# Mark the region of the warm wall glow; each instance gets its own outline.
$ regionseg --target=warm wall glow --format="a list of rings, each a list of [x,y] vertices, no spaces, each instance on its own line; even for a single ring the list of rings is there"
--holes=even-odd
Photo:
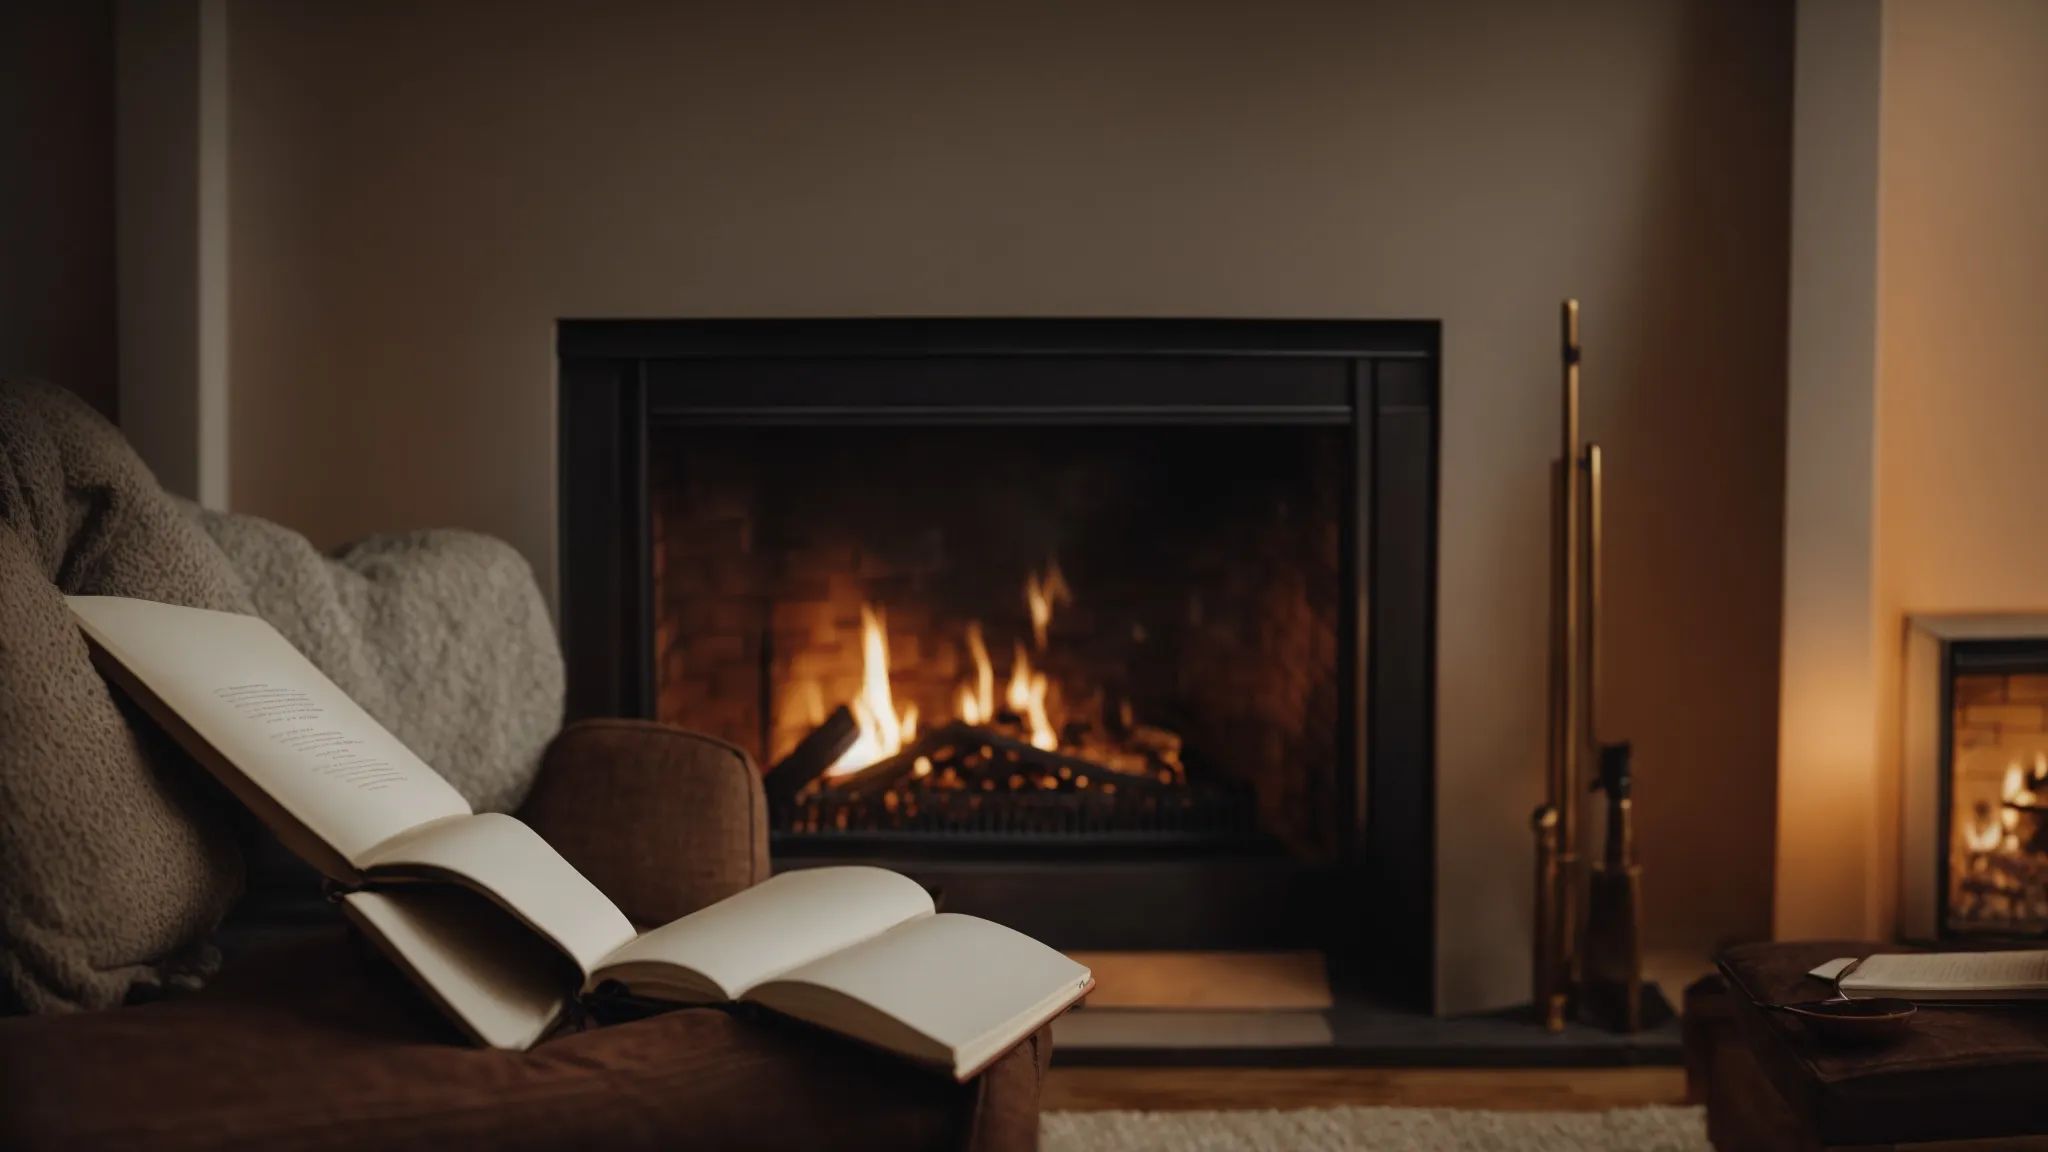
[[[1881,703],[1877,665],[1884,642],[1875,601],[1876,267],[1878,114],[1885,6],[1800,4],[1797,13],[1795,106],[1802,127],[1794,147],[1788,341],[1779,732],[1773,933],[1780,938],[1868,939],[1885,934],[1873,912],[1882,878],[1876,841],[1884,819],[1875,781]]]
[[[1864,580],[1876,588],[1880,665],[1874,725],[1885,741],[1876,767],[1876,837],[1884,850],[1924,831],[1897,825],[1904,760],[1897,736],[1905,722],[1894,643],[1906,614],[2029,614],[2048,606],[2048,518],[2032,465],[2048,406],[2038,369],[2048,356],[2048,331],[2038,321],[2040,270],[2048,256],[2048,218],[2040,210],[2048,174],[2048,5],[1955,0],[1938,4],[1883,4],[1880,83],[1864,89],[1881,109],[1874,198],[1880,209],[1875,235],[1856,225],[1875,247],[1875,294],[1860,285],[1837,286],[1825,306],[1830,330],[1847,300],[1868,301],[1878,317],[1875,366],[1866,383],[1877,404],[1873,507],[1879,552]],[[1976,835],[2016,825],[2018,845],[2027,846],[2035,816],[2007,816],[1998,799],[2008,762],[2000,758],[1977,798],[1993,809]],[[1898,874],[1886,852],[1873,853],[1869,884],[1880,892],[1897,886]],[[1841,443],[1846,420],[1837,404],[1813,438],[1819,445]],[[1875,918],[1858,937],[1884,938],[1894,926]],[[1848,220],[1837,198],[1826,210],[1832,219]],[[1829,139],[1827,153],[1845,155],[1844,139]],[[1786,626],[1802,608],[1787,600]],[[2048,920],[2038,906],[2023,918]],[[1800,83],[1806,83],[1802,29]],[[1951,829],[1936,828],[1945,849]],[[1819,924],[1795,928],[1817,936]]]
[[[1832,607],[1822,588],[1804,589],[1799,574],[1788,573],[1780,764],[1774,926],[1777,937],[1859,939],[1881,932],[1874,914],[1876,832],[1881,820],[1876,780],[1878,699],[1869,602],[1834,590]],[[1795,619],[1792,604],[1810,608]]]

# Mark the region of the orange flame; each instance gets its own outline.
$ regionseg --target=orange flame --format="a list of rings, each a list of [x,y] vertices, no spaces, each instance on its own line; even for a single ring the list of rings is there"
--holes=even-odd
[[[1072,594],[1056,562],[1051,561],[1043,578],[1036,572],[1027,575],[1026,600],[1031,619],[1036,647],[1042,651],[1047,647],[1049,626],[1055,605],[1072,603]]]
[[[963,686],[960,690],[957,708],[960,720],[970,726],[992,722],[995,713],[993,692],[994,676],[992,665],[985,645],[979,621],[968,624],[967,641],[971,657],[976,667],[976,683],[974,687]]]
[[[2048,759],[2038,755],[2034,774],[2030,777],[2017,760],[2010,762],[2001,781],[2000,804],[1995,808],[1981,800],[1973,809],[1974,820],[1962,830],[1967,850],[1982,853],[1998,851],[2015,852],[2019,846],[2017,835],[2020,814],[2011,804],[2031,808],[2039,802],[2031,786],[2048,778]]]
[[[895,754],[916,737],[918,714],[915,704],[905,707],[900,716],[896,712],[890,684],[886,628],[883,615],[868,604],[862,607],[863,670],[861,694],[850,705],[858,730],[858,738],[827,771],[827,776],[845,775]]]
[[[1048,683],[1045,674],[1032,671],[1025,646],[1020,641],[1015,648],[1015,661],[1005,700],[1010,710],[1025,719],[1030,729],[1030,743],[1041,750],[1056,751],[1058,747],[1057,735],[1046,713],[1045,705]]]
[[[862,679],[859,693],[849,706],[857,725],[857,739],[826,772],[827,777],[847,775],[898,753],[917,738],[918,709],[907,704],[898,715],[890,681],[886,623],[881,611],[865,603],[862,608]],[[1049,683],[1045,673],[1033,670],[1025,643],[1019,642],[1005,695],[1005,708],[1025,721],[1030,744],[1044,751],[1058,751],[1060,738],[1047,710]],[[966,630],[967,647],[975,668],[975,683],[959,688],[955,706],[959,721],[971,725],[986,725],[996,721],[995,675],[980,624],[974,621]],[[1072,593],[1055,561],[1043,573],[1027,576],[1026,595],[1037,647],[1045,648],[1054,607],[1072,602]]]

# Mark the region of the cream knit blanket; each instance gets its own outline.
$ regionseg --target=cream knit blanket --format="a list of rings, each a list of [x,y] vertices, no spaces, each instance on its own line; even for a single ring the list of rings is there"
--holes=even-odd
[[[367,540],[329,557],[287,529],[249,517],[209,513],[165,494],[116,429],[69,393],[41,382],[0,379],[0,1011],[57,1011],[111,1007],[160,985],[202,980],[213,960],[207,939],[242,888],[234,802],[98,677],[64,603],[63,594],[116,594],[263,616],[482,810],[506,810],[519,802],[563,713],[563,666],[555,633],[527,563],[504,543],[469,532],[432,531]]]

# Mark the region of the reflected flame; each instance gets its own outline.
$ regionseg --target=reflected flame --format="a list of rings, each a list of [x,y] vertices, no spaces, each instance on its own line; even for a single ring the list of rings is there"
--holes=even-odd
[[[1968,849],[1975,852],[1986,853],[1996,850],[2002,838],[2001,822],[1993,813],[1989,804],[1980,801],[1973,808],[1973,825],[1964,829],[1964,836]]]
[[[2048,677],[2033,673],[1957,676],[1952,681],[1951,743],[1944,769],[1952,815],[1942,915],[1944,927],[1968,924],[2008,933],[2034,935],[2048,922],[2048,739],[2048,724],[2024,714],[2044,698]],[[1995,711],[1983,705],[2004,705]]]
[[[1037,649],[1042,651],[1047,647],[1049,627],[1055,605],[1072,603],[1071,592],[1057,564],[1054,560],[1048,564],[1047,571],[1042,577],[1037,573],[1029,573],[1026,584],[1026,600],[1032,624],[1034,638]]]
[[[862,605],[863,672],[861,693],[850,705],[858,730],[858,738],[827,772],[827,776],[845,775],[899,752],[916,734],[918,715],[915,705],[907,706],[899,716],[896,712],[890,685],[886,628],[883,615],[870,605]]]
[[[1972,823],[1961,830],[1967,850],[1982,853],[2001,851],[2009,853],[2018,850],[2017,832],[2021,814],[2015,806],[2031,808],[2040,802],[2032,786],[2048,781],[2048,758],[2038,753],[2031,776],[2017,760],[2008,763],[2001,782],[1999,806],[1994,810],[1989,803],[1979,802],[1972,808]]]

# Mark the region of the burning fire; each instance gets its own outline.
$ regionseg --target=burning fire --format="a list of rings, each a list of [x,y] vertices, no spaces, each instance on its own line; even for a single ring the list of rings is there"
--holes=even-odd
[[[2000,804],[1994,814],[1989,805],[1979,803],[1973,811],[1974,826],[1962,830],[1968,850],[1981,853],[2000,851],[2011,853],[2019,850],[2017,831],[2020,815],[2019,808],[2033,808],[2039,803],[2034,787],[2048,782],[2048,754],[2037,753],[2031,775],[2016,760],[2009,764],[2002,779]]]
[[[1043,672],[1033,672],[1024,646],[1020,641],[1016,647],[1012,674],[1007,692],[1006,701],[1011,711],[1025,720],[1029,728],[1031,745],[1045,751],[1056,751],[1060,743],[1044,708],[1049,682]]]
[[[1049,627],[1055,605],[1071,604],[1071,593],[1056,562],[1051,562],[1043,578],[1037,573],[1029,574],[1026,585],[1026,601],[1032,624],[1036,648],[1042,652],[1047,646]]]
[[[916,738],[919,711],[911,704],[897,714],[890,683],[886,623],[880,610],[865,604],[862,610],[863,666],[861,694],[849,705],[858,726],[858,738],[826,773],[827,777],[846,775],[896,754]],[[1004,708],[1025,724],[1031,745],[1048,753],[1060,749],[1058,732],[1047,711],[1048,677],[1033,667],[1025,644],[1018,641],[1004,697]],[[995,674],[979,621],[968,625],[965,642],[975,669],[974,683],[960,687],[956,702],[957,719],[968,725],[986,725],[996,720]],[[1024,589],[1036,644],[1041,651],[1046,646],[1054,607],[1072,603],[1072,593],[1055,562],[1042,574],[1030,573]]]
[[[890,684],[886,628],[883,613],[869,605],[862,606],[863,672],[861,693],[850,705],[858,730],[858,738],[825,774],[842,776],[897,753],[916,737],[918,712],[914,704],[905,707],[900,716],[896,712]]]
[[[957,708],[961,722],[971,725],[980,725],[992,720],[995,713],[993,698],[994,673],[984,641],[979,621],[968,624],[967,643],[970,655],[976,666],[977,674],[976,684],[972,687],[963,686],[960,690]]]
[[[1045,706],[1048,684],[1046,676],[1032,669],[1025,646],[1020,642],[1016,645],[1011,677],[1006,696],[1009,710],[1028,724],[1030,744],[1044,751],[1058,751],[1058,736],[1047,715]],[[1034,572],[1027,576],[1025,594],[1036,646],[1041,652],[1046,648],[1053,611],[1056,606],[1073,602],[1071,592],[1055,560],[1049,564],[1043,576]]]

